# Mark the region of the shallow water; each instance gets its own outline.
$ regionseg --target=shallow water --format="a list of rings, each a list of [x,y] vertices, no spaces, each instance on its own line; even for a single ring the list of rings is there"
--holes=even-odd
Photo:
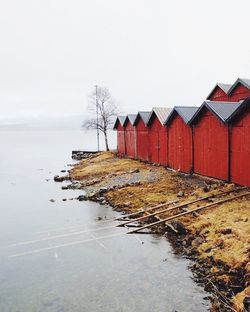
[[[171,246],[165,238],[148,235],[125,235],[124,228],[115,228],[113,220],[118,214],[110,208],[94,203],[69,200],[78,196],[82,192],[74,190],[61,190],[62,184],[53,182],[53,176],[63,169],[70,169],[66,165],[74,162],[70,159],[71,149],[94,149],[94,136],[84,134],[82,131],[52,132],[39,131],[33,132],[2,132],[0,134],[0,186],[1,194],[0,217],[0,311],[42,311],[108,311],[178,311],[199,312],[208,310],[208,302],[203,298],[207,295],[202,288],[193,282],[191,272],[187,269],[189,261],[173,254]],[[68,201],[61,201],[66,197]],[[49,202],[52,198],[56,202]]]

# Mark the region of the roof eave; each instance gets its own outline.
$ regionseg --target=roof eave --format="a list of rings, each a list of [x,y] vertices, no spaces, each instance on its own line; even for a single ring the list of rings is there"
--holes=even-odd
[[[200,107],[198,109],[191,119],[189,120],[188,124],[191,126],[195,121],[200,112],[206,104],[206,101],[204,101]]]
[[[141,119],[146,127],[147,127],[147,124],[149,119],[146,121],[145,122],[141,115],[141,112],[138,112],[136,117],[135,120],[134,125],[135,127],[138,122],[138,119],[141,118]],[[150,113],[149,111],[148,113]]]
[[[218,86],[219,88],[218,84],[219,83],[217,83],[207,97],[206,100],[209,100],[209,98],[213,93]]]
[[[118,117],[117,117],[114,124],[113,129],[114,130],[118,129],[117,128],[117,125],[119,121]]]
[[[239,106],[229,117],[228,119],[227,117],[226,123],[229,123],[233,121],[235,117],[237,117],[240,112],[241,111],[246,107],[250,105],[250,96],[244,100],[241,101],[241,105],[239,105]]]

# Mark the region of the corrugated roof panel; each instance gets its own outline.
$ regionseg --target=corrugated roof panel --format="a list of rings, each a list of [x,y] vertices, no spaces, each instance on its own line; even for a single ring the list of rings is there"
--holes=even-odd
[[[127,116],[132,125],[134,125],[135,119],[136,121],[136,116],[138,115],[134,114],[128,114],[128,116]]]
[[[185,123],[188,124],[191,119],[195,113],[196,113],[199,108],[200,107],[190,106],[175,106],[172,110],[165,122],[165,124],[168,124],[174,114],[175,113],[176,113],[181,116]]]
[[[153,112],[154,112],[161,123],[163,125],[165,122],[167,118],[171,112],[172,110],[172,108],[166,107],[153,107],[152,112],[150,116],[151,119],[151,117]]]
[[[216,115],[223,123],[227,123],[230,119],[238,110],[241,106],[244,101],[243,100],[238,102],[224,102],[208,101],[208,100],[203,102],[203,103],[191,119],[189,123],[192,124],[204,107],[206,107]]]
[[[243,110],[250,106],[250,96],[245,99],[239,102],[240,103],[241,103],[240,107],[233,113],[227,121],[227,122],[231,122],[236,118],[240,117],[242,115],[242,111],[245,111]]]
[[[191,119],[197,111],[200,108],[198,107],[193,106],[191,107],[186,106],[188,107],[182,106],[176,106],[175,109],[178,114],[182,117],[186,124],[188,124]]]
[[[230,117],[240,106],[242,102],[221,102],[205,101],[205,102],[209,108],[210,107],[213,112],[224,122],[226,122]]]
[[[231,87],[233,85],[230,84],[220,83],[216,84],[227,94],[227,93]]]
[[[151,112],[147,111],[141,111],[139,112],[138,113],[136,118],[137,120],[139,115],[142,119],[145,125],[147,125]]]
[[[126,119],[126,116],[118,116],[118,118],[122,126],[124,126],[124,123]]]

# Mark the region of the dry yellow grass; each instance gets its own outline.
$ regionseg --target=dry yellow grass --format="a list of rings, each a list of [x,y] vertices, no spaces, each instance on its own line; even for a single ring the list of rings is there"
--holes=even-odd
[[[90,160],[87,159],[83,160],[71,170],[70,175],[73,179],[78,180],[82,180],[86,178],[90,179],[96,177],[103,176],[111,173],[114,174],[114,173],[119,174],[136,168],[141,169],[146,168],[146,165],[137,161],[129,159],[119,159],[115,158],[115,155],[111,152],[104,152],[95,157]]]
[[[148,183],[142,183],[139,185],[134,186],[130,186],[116,190],[111,191],[106,194],[107,199],[116,207],[123,207],[125,203],[129,202],[130,204],[125,206],[129,206],[130,211],[135,211],[140,208],[155,205],[153,204],[163,203],[167,201],[172,200],[176,197],[176,189],[177,185],[172,181],[167,181],[161,180],[160,182]]]
[[[243,312],[244,310],[244,308],[243,301],[246,296],[250,296],[250,286],[247,287],[241,292],[236,295],[233,299],[234,308],[236,311]]]
[[[250,260],[249,256],[250,256],[249,250],[250,246],[250,226],[249,222],[250,218],[250,207],[248,199],[243,199],[240,201],[238,200],[223,204],[209,210],[205,211],[198,217],[187,224],[187,228],[193,233],[197,233],[197,231],[205,238],[205,242],[200,246],[198,250],[202,258],[213,256],[214,260],[219,260],[225,262],[233,268],[240,268]],[[222,234],[227,232],[229,234]],[[213,248],[209,252],[210,248]]]

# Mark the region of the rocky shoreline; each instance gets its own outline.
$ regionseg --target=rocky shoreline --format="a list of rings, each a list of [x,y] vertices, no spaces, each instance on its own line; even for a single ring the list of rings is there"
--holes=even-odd
[[[111,206],[116,210],[125,213],[134,212],[143,207],[165,202],[169,200],[178,198],[182,200],[198,197],[205,193],[222,191],[232,186],[215,180],[188,176],[170,172],[164,168],[129,159],[122,159],[111,153],[99,153],[88,157],[84,154],[84,159],[69,170],[67,175],[53,177],[56,182],[66,181],[67,185],[62,185],[62,189],[72,189],[83,190],[84,194],[77,197],[79,201],[89,200]],[[153,228],[151,232],[166,236],[173,246],[174,251],[192,260],[191,268],[195,280],[203,285],[211,294],[211,311],[250,311],[250,278],[249,251],[249,236],[246,242],[242,242],[244,256],[241,263],[234,263],[233,256],[225,262],[229,240],[235,240],[239,235],[232,226],[220,228],[220,223],[213,229],[210,221],[206,224],[203,217],[211,219],[212,214],[206,216],[205,212],[191,218],[181,218],[177,221],[172,221],[169,226],[162,225]],[[241,204],[243,210],[238,212],[231,224],[233,224],[241,213],[247,211],[245,205],[249,201],[243,200]],[[247,227],[248,215],[239,220],[240,226]],[[214,214],[218,223],[220,217],[214,209]],[[214,229],[213,238],[209,237]],[[241,254],[236,258],[240,259]]]

